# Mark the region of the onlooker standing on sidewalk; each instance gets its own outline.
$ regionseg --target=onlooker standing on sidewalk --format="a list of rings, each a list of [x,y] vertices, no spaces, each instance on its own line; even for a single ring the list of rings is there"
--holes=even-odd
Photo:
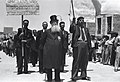
[[[96,40],[95,39],[95,35],[91,35],[91,48],[90,52],[89,57],[90,60],[88,61],[92,61],[93,58],[95,60],[92,62],[96,62],[96,51],[95,46]]]
[[[115,62],[116,55],[116,51],[114,50],[116,50],[116,46],[114,44],[115,40],[118,35],[118,33],[113,31],[111,33],[111,39],[113,44],[112,45],[112,52],[110,61],[110,65],[114,66]]]
[[[116,51],[115,66],[114,69],[115,72],[119,71],[118,70],[118,68],[120,64],[120,36],[118,36],[115,41]]]

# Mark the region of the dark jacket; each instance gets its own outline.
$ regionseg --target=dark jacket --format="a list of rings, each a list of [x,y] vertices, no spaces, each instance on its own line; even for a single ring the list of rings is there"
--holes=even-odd
[[[15,50],[17,48],[21,48],[22,46],[22,44],[18,34],[17,33],[14,37],[14,44]]]
[[[66,52],[68,48],[68,35],[69,35],[67,31],[63,30],[65,31],[61,31],[64,32],[63,35],[63,48]]]
[[[27,41],[25,44],[26,47],[29,48],[30,48],[33,38],[34,39],[32,35],[32,31],[29,29],[24,29],[24,34],[20,35],[20,39],[22,40],[22,39]]]
[[[37,34],[36,40],[37,46],[37,48],[43,49],[43,45],[41,43],[41,39],[43,35],[43,30],[39,30]]]
[[[62,54],[62,47],[63,37],[61,32],[52,33],[51,30],[52,29],[47,29],[49,30],[45,31],[42,37],[41,41],[44,47],[43,50],[43,67],[51,69],[49,68],[56,68],[56,69],[61,67],[62,63],[62,58],[61,60]]]
[[[70,30],[69,28],[70,33],[73,33],[72,38],[72,47],[77,47],[77,43],[78,39],[80,36],[80,29],[78,25],[73,23],[73,24],[70,25]],[[88,28],[84,28],[87,40],[88,48],[89,50],[91,47],[91,40]]]
[[[30,46],[32,50],[38,53],[37,43],[35,39],[34,40],[34,36],[33,39],[31,41],[31,46]]]

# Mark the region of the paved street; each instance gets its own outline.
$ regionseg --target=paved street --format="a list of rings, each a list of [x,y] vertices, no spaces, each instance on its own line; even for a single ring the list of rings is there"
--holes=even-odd
[[[32,67],[31,63],[30,65],[29,63],[29,68],[30,74],[25,74],[17,75],[16,62],[15,56],[14,58],[13,58],[6,55],[1,50],[0,55],[0,59],[1,57],[0,62],[0,82],[45,82],[45,74],[40,74],[38,71],[38,66],[36,67]],[[81,80],[75,81],[78,82],[120,82],[120,71],[116,72],[113,71],[114,68],[112,66],[104,65],[103,65],[99,63],[95,63],[89,62],[88,67],[88,72],[87,70],[88,75],[91,79],[91,81]],[[72,61],[72,57],[68,57],[67,55],[67,65],[69,65],[65,67],[66,73],[61,73],[61,78],[63,81],[64,82],[72,82],[70,78],[71,76],[71,69]]]

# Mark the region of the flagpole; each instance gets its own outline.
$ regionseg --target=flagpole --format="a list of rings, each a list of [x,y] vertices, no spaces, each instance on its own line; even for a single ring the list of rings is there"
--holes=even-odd
[[[71,0],[72,9],[73,13],[73,23],[75,23],[75,16],[74,7],[73,0]]]
[[[22,56],[24,56],[24,43],[22,41]],[[22,32],[24,35],[23,26],[23,15],[21,16],[22,28]],[[23,37],[22,35],[22,39],[23,41]]]

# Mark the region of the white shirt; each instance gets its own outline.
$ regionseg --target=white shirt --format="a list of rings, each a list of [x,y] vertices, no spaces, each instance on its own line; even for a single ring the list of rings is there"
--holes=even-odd
[[[95,46],[95,40],[91,40],[91,47],[94,48]]]
[[[85,40],[86,42],[87,39],[84,27],[83,29],[82,29],[84,34]]]
[[[36,40],[36,36],[33,36],[35,40]]]
[[[44,32],[45,32],[44,28],[43,31]]]
[[[82,29],[84,34],[85,40],[87,40],[84,28],[79,27],[80,29],[80,38],[79,36],[78,40],[82,40],[82,33],[81,31]]]

